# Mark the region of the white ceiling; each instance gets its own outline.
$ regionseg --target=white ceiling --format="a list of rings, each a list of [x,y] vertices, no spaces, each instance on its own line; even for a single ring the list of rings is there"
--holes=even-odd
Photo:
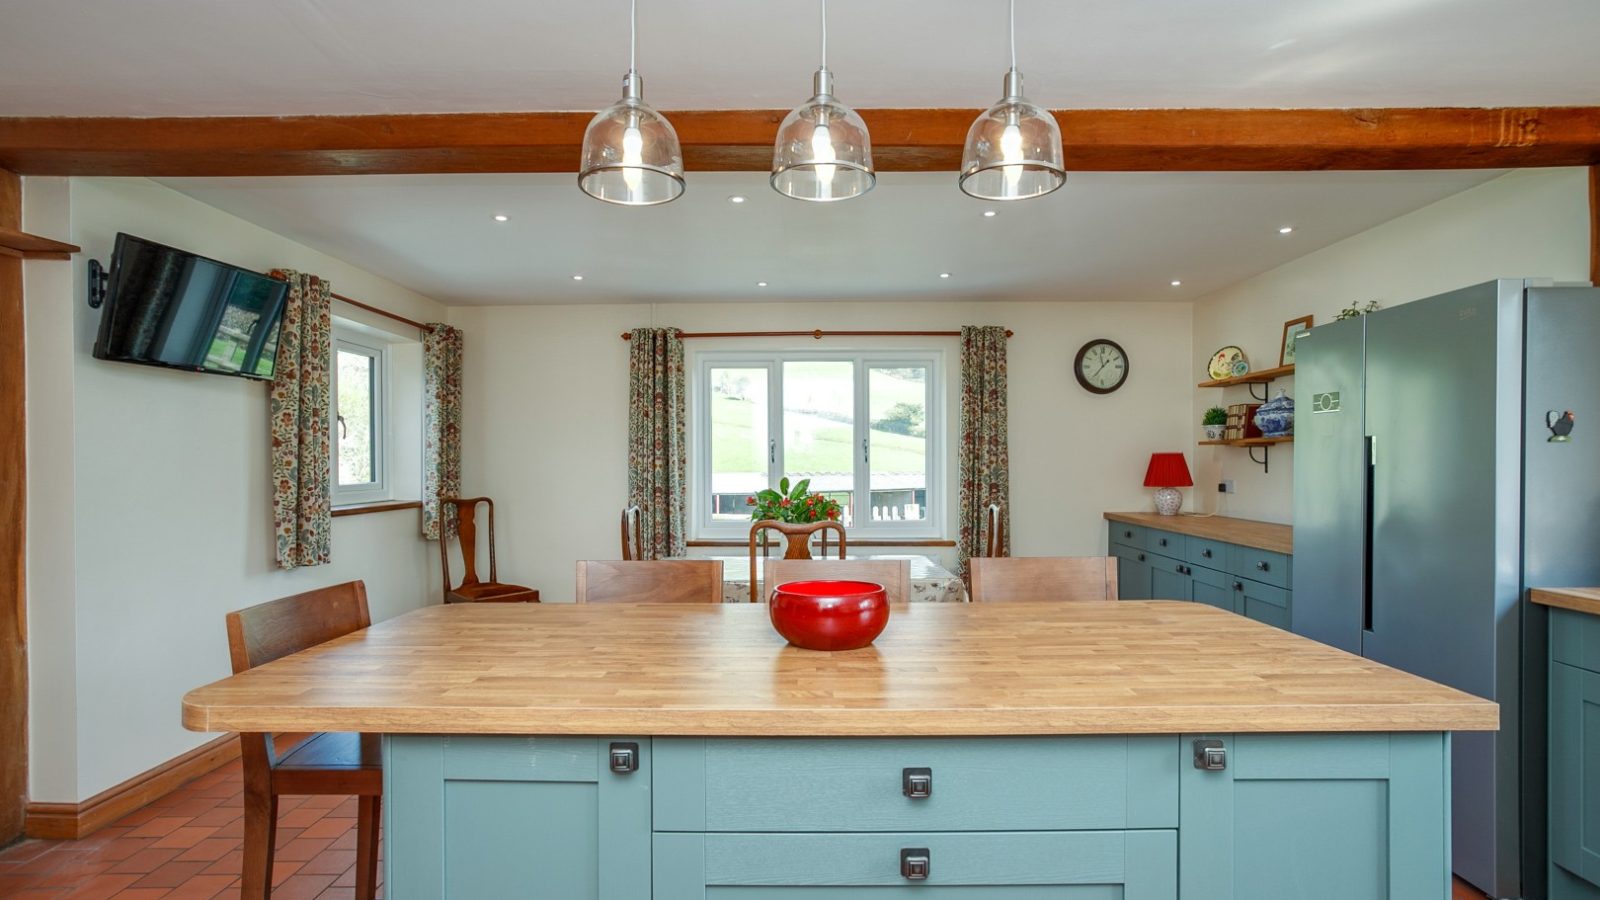
[[[1064,188],[1044,198],[1011,204],[983,204],[958,192],[953,173],[887,173],[866,197],[832,204],[801,203],[775,194],[763,173],[690,173],[687,194],[666,206],[639,209],[610,206],[584,197],[568,174],[165,179],[177,190],[450,304],[510,304],[815,299],[986,299],[1161,300],[1198,297],[1501,174],[1495,171],[1425,172],[1173,173],[1073,173]]]
[[[618,0],[0,0],[0,115],[232,115],[596,109],[614,100],[626,62],[626,1]],[[1600,102],[1600,1],[1573,0],[1019,0],[1020,59],[1033,100],[1053,107],[1264,107],[1584,105]],[[640,0],[640,64],[652,102],[662,109],[794,106],[807,95],[816,58],[816,3],[740,0]],[[859,107],[976,107],[996,100],[1005,64],[1004,0],[834,0],[830,56],[841,100]]]

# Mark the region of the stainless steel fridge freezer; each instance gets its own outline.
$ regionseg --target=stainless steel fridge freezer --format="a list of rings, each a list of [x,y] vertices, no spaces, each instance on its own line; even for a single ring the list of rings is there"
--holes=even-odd
[[[1575,421],[1600,427],[1600,291],[1501,279],[1314,329],[1297,343],[1294,512],[1295,544],[1293,631],[1500,703],[1503,727],[1495,734],[1458,734],[1453,741],[1453,861],[1458,874],[1497,898],[1543,897],[1544,876],[1545,619],[1541,609],[1524,601],[1525,587],[1600,584],[1600,429],[1585,438],[1579,425],[1570,441],[1552,442],[1545,416],[1573,411]]]

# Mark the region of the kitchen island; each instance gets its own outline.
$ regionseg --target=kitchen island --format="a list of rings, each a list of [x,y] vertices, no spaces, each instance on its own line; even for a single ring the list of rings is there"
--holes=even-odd
[[[1154,602],[899,606],[876,646],[832,655],[785,646],[757,605],[465,605],[425,609],[193,691],[184,698],[184,724],[198,731],[357,731],[385,733],[386,895],[393,900],[527,895],[615,900],[813,900],[841,898],[1206,898],[1447,898],[1449,893],[1449,731],[1496,728],[1496,705],[1202,604]]]

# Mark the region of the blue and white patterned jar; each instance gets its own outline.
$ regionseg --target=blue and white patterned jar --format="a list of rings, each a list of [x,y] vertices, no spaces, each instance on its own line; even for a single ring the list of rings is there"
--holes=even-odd
[[[1286,390],[1280,389],[1274,398],[1260,406],[1256,412],[1254,419],[1256,425],[1265,437],[1280,437],[1292,435],[1294,420],[1294,401],[1286,395]]]

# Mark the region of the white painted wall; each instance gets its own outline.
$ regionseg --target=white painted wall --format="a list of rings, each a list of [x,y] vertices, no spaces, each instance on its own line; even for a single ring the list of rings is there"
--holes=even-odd
[[[1009,348],[1013,552],[1018,555],[1093,554],[1104,552],[1103,510],[1147,508],[1152,501],[1141,483],[1150,452],[1193,449],[1189,427],[1191,307],[1185,303],[940,303],[844,302],[451,308],[451,322],[465,331],[464,490],[493,496],[497,500],[501,578],[541,589],[545,600],[567,600],[574,594],[574,560],[618,558],[618,516],[626,498],[627,346],[618,335],[632,326],[660,324],[691,330],[955,329],[965,324],[1002,324],[1016,331]],[[946,351],[946,422],[953,434],[959,420],[959,348],[957,339],[800,339],[752,340],[751,348],[830,349],[936,347]],[[1095,337],[1112,337],[1131,354],[1130,380],[1119,392],[1103,398],[1081,390],[1071,367],[1079,346]],[[690,371],[696,351],[737,349],[731,340],[689,341]],[[954,462],[943,479],[954,510]],[[934,554],[953,562],[954,550]]]
[[[1309,314],[1324,325],[1352,301],[1376,300],[1386,307],[1501,277],[1550,277],[1562,282],[1588,279],[1589,235],[1586,169],[1519,170],[1395,219],[1196,301],[1190,385],[1205,379],[1206,362],[1219,346],[1238,344],[1256,369],[1277,365],[1283,322]],[[1279,522],[1292,521],[1293,449],[1284,446],[1272,450],[1270,473],[1249,461],[1244,450],[1224,447],[1199,447],[1199,465],[1195,502],[1208,511]],[[1193,390],[1189,444],[1199,436],[1200,415],[1208,406],[1250,402],[1244,386],[1218,390]],[[1238,494],[1223,497],[1214,491],[1216,481],[1234,479]],[[1295,396],[1291,377],[1272,384],[1273,392],[1282,386]]]
[[[422,321],[441,319],[444,307],[389,282],[143,179],[29,179],[25,183],[25,224],[32,231],[78,243],[85,251],[74,263],[32,262],[25,264],[29,391],[30,800],[46,802],[78,802],[210,739],[180,727],[180,698],[187,690],[228,674],[224,613],[280,596],[351,579],[366,579],[375,620],[417,607],[438,595],[434,545],[420,540],[418,513],[407,511],[335,519],[332,565],[285,572],[275,569],[268,483],[266,386],[259,382],[105,362],[89,355],[101,314],[85,305],[85,259],[109,260],[115,232],[124,231],[260,270],[282,265],[330,278],[335,290]],[[391,331],[396,323],[337,305],[334,312]],[[414,376],[421,370],[414,343],[398,355]],[[416,441],[417,418],[409,415],[396,422]]]

